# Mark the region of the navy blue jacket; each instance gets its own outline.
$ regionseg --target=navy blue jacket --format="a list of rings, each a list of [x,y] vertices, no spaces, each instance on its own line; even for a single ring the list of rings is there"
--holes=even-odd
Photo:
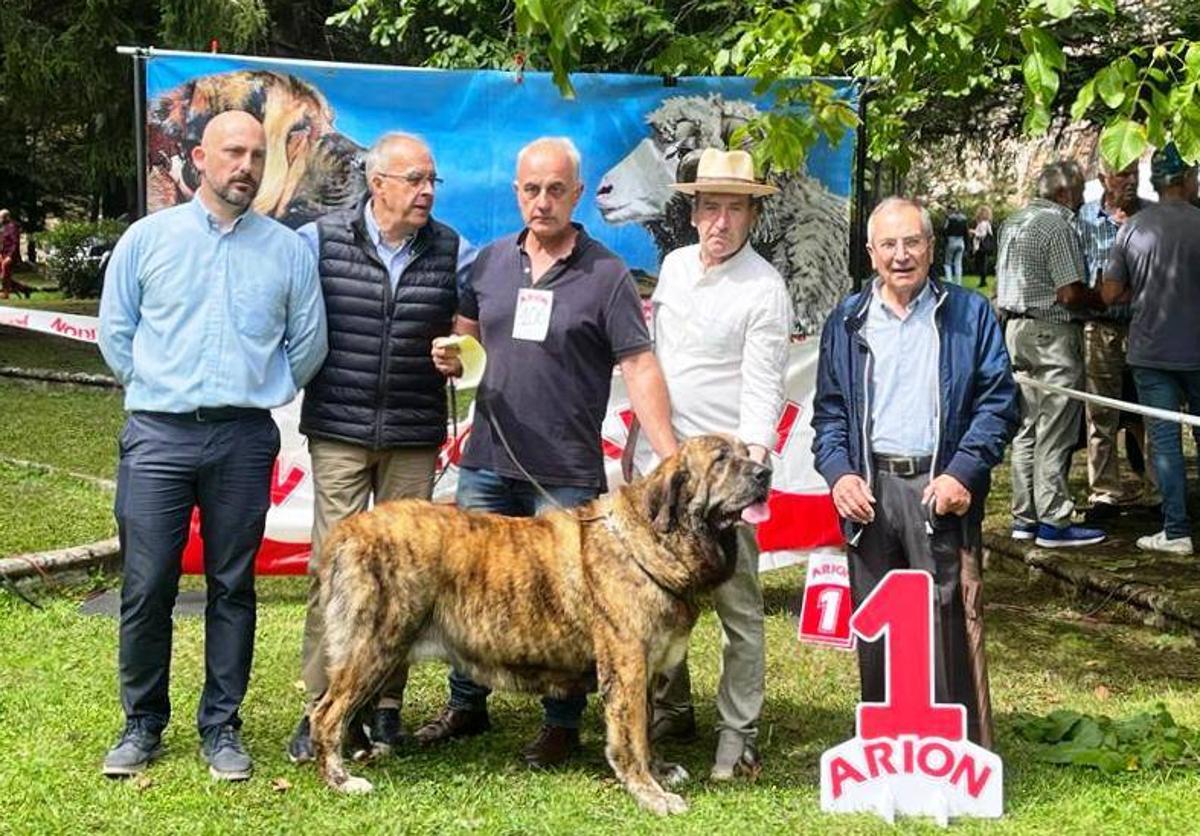
[[[972,493],[971,520],[982,520],[984,502],[990,487],[990,471],[1000,462],[1019,421],[1017,390],[1001,329],[988,301],[981,294],[929,278],[935,301],[935,321],[939,337],[939,411],[938,434],[931,476],[950,473]],[[870,394],[869,386],[871,352],[861,330],[866,318],[873,283],[868,283],[863,290],[844,299],[830,314],[822,332],[813,417],[815,466],[831,488],[841,476],[856,472],[873,485],[869,446]],[[858,526],[842,520],[847,539],[853,536]]]

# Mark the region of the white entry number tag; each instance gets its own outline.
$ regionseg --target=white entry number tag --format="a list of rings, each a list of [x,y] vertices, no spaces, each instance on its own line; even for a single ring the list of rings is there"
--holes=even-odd
[[[530,288],[522,288],[519,290],[512,335],[513,339],[540,342],[544,341],[549,328],[553,299],[553,291]]]

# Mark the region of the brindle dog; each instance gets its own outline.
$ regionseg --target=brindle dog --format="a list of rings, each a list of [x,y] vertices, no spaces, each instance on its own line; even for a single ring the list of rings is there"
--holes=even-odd
[[[319,575],[325,616],[330,685],[312,714],[312,737],[320,774],[330,786],[344,792],[370,792],[371,783],[348,774],[341,755],[348,718],[378,690],[396,666],[426,658],[444,658],[479,682],[495,687],[558,695],[583,693],[597,679],[604,702],[608,760],[619,779],[643,807],[660,815],[686,811],[684,799],[664,790],[652,769],[648,730],[647,694],[653,675],[681,661],[698,612],[694,595],[728,580],[734,569],[733,527],[746,511],[748,519],[760,513],[769,493],[770,469],[751,460],[744,444],[718,435],[692,438],[647,477],[572,511],[555,511],[536,518],[512,518],[410,500],[387,503],[339,524],[328,539]]]

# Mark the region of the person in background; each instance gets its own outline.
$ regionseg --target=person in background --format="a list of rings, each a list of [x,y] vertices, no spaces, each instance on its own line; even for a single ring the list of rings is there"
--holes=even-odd
[[[0,299],[8,299],[13,292],[31,299],[32,288],[12,278],[15,267],[21,262],[20,241],[21,234],[20,228],[7,209],[0,209]]]
[[[944,262],[945,281],[962,285],[963,263],[966,247],[966,239],[968,232],[968,222],[966,217],[958,207],[952,207],[946,219],[943,230],[943,236],[945,245]]]
[[[1122,414],[1117,410],[1088,402],[1085,406],[1087,429],[1087,456],[1090,506],[1084,514],[1087,523],[1101,523],[1120,516],[1122,507],[1138,503],[1153,506],[1162,503],[1154,479],[1153,459],[1149,456],[1137,490],[1128,491],[1123,483],[1118,445]],[[1097,290],[1113,244],[1122,226],[1145,205],[1138,195],[1139,179],[1138,160],[1118,172],[1102,159],[1097,174],[1104,191],[1100,197],[1081,206],[1078,219],[1089,285]],[[1087,392],[1118,400],[1122,399],[1127,368],[1126,358],[1131,308],[1126,304],[1115,304],[1090,313],[1084,324],[1084,349]],[[1138,441],[1140,450],[1146,450],[1144,431]]]
[[[1152,183],[1161,197],[1159,203],[1146,205],[1123,225],[1111,248],[1101,287],[1105,302],[1132,304],[1127,360],[1132,369],[1141,404],[1176,413],[1186,403],[1191,414],[1200,414],[1200,329],[1196,315],[1200,308],[1200,209],[1193,205],[1198,193],[1197,167],[1184,161],[1173,142],[1155,152],[1151,160]],[[1186,470],[1178,422],[1147,417],[1150,448],[1162,496],[1162,531],[1137,539],[1139,549],[1185,555],[1194,554],[1187,504]]]
[[[990,262],[993,258],[996,250],[995,235],[992,222],[992,210],[986,205],[981,205],[976,211],[973,224],[970,229],[971,247],[971,258],[973,270],[979,277],[979,289],[986,288]]]
[[[1034,380],[1080,391],[1085,383],[1080,317],[1087,310],[1103,309],[1098,293],[1089,286],[1075,214],[1082,202],[1084,180],[1079,166],[1071,161],[1056,161],[1044,166],[1037,181],[1037,196],[1006,220],[1000,230],[997,266],[997,304],[1006,320],[1006,344],[1015,369]],[[1073,397],[1044,390],[1033,383],[1020,383],[1021,425],[1012,443],[1012,539],[1033,541],[1045,548],[1084,546],[1104,541],[1103,530],[1072,524],[1074,504],[1068,484],[1069,461],[1080,436],[1081,402]]]

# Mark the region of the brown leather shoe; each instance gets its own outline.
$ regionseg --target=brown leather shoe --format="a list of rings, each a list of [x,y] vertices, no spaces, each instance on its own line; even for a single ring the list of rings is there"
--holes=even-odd
[[[459,709],[448,706],[433,720],[416,731],[413,737],[420,746],[430,746],[456,738],[474,736],[490,730],[490,720],[486,710]]]
[[[544,725],[535,739],[523,749],[521,753],[528,766],[535,769],[548,769],[563,765],[580,747],[579,729],[548,725]]]

